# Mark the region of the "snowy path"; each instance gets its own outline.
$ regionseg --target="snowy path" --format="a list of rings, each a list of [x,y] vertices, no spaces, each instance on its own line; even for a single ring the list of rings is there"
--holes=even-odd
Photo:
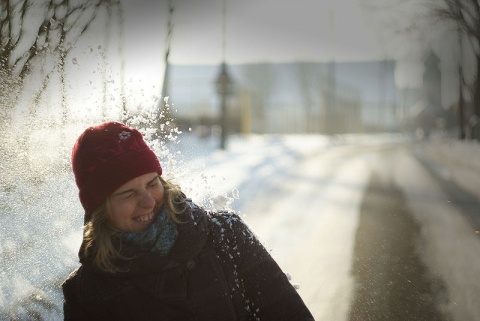
[[[426,264],[430,267],[433,274],[443,280],[447,289],[449,297],[444,308],[456,320],[480,320],[480,279],[478,275],[480,268],[480,240],[472,225],[458,209],[452,196],[447,194],[440,187],[437,181],[418,163],[404,155],[400,155],[395,170],[395,179],[400,186],[404,187],[404,191],[413,214],[422,227],[421,234],[423,245],[422,254]],[[477,215],[480,212],[477,204]],[[402,174],[408,171],[409,175]]]
[[[480,240],[466,219],[449,200],[453,196],[444,194],[438,187],[438,183],[411,153],[406,146],[386,144],[382,145],[350,145],[324,149],[298,161],[294,170],[283,176],[271,190],[260,191],[242,210],[248,223],[266,245],[272,250],[272,254],[284,270],[293,276],[292,282],[300,285],[299,292],[317,320],[348,320],[355,286],[351,271],[353,250],[359,215],[359,208],[369,178],[374,173],[398,188],[405,196],[410,214],[421,228],[421,237],[416,241],[421,260],[433,277],[441,280],[448,297],[436,309],[456,320],[476,320],[480,314],[480,282],[477,275],[480,268]]]
[[[453,185],[436,178],[415,158],[401,137],[381,136],[354,136],[333,140],[320,136],[258,136],[230,140],[228,151],[215,151],[214,144],[203,141],[184,142],[180,154],[185,160],[178,164],[163,163],[166,176],[172,170],[181,186],[193,200],[208,208],[222,208],[226,205],[238,210],[266,246],[282,268],[292,276],[292,283],[300,285],[299,292],[318,321],[353,321],[349,313],[358,287],[352,268],[359,226],[362,221],[361,209],[373,175],[401,191],[409,214],[420,228],[420,238],[416,240],[420,258],[433,276],[441,280],[448,296],[439,309],[449,315],[452,321],[480,320],[480,282],[478,276],[480,269],[480,238],[476,233],[478,218],[478,193],[480,186],[476,169],[469,174],[455,166],[453,160],[449,159],[450,168],[437,170],[443,178],[451,178],[464,183],[474,198],[462,205],[458,197],[461,193],[443,187]],[[5,203],[22,205],[3,213],[3,218],[14,224],[1,235],[0,254],[3,266],[0,276],[0,318],[39,314],[49,320],[62,320],[61,293],[55,292],[60,281],[77,265],[76,257],[81,235],[81,214],[71,174],[51,178],[41,186],[23,186],[21,190],[11,194],[12,200],[3,196]],[[23,245],[33,240],[35,244],[30,250]],[[68,186],[59,192],[57,186]]]
[[[353,280],[350,273],[351,262],[358,217],[358,208],[369,173],[367,159],[359,147],[350,146],[325,150],[298,163],[291,177],[286,177],[282,185],[283,189],[271,195],[268,191],[262,194],[246,209],[247,221],[268,247],[273,249],[272,254],[284,270],[292,275],[292,282],[300,285],[299,292],[317,320],[347,320],[351,298],[353,293]]]

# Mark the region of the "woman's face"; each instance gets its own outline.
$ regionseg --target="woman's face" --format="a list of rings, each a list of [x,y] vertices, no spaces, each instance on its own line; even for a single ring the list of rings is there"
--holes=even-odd
[[[139,233],[145,230],[154,222],[157,211],[163,203],[164,188],[157,173],[151,173],[139,176],[129,181],[114,191],[110,198],[111,224],[120,231],[127,232],[132,232]]]

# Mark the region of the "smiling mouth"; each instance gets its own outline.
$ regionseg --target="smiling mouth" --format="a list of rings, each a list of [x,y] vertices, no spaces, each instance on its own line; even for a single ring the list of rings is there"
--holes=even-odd
[[[150,213],[150,214],[140,216],[133,218],[134,221],[142,223],[146,223],[152,221],[154,216],[154,213]]]

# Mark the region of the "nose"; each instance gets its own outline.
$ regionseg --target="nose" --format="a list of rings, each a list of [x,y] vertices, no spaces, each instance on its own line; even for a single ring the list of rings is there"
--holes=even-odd
[[[149,190],[145,190],[140,194],[139,205],[144,208],[152,208],[155,206],[156,202],[155,198],[152,195]]]

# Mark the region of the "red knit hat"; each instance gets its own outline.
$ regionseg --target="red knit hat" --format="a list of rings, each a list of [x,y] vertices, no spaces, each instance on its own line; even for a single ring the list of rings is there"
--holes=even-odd
[[[148,173],[155,172],[162,175],[162,169],[158,159],[154,152],[148,147],[139,131],[117,122],[107,122],[96,126],[87,128],[76,141],[72,153],[72,166],[79,192],[80,201],[85,211],[86,219],[119,187],[134,178]]]

